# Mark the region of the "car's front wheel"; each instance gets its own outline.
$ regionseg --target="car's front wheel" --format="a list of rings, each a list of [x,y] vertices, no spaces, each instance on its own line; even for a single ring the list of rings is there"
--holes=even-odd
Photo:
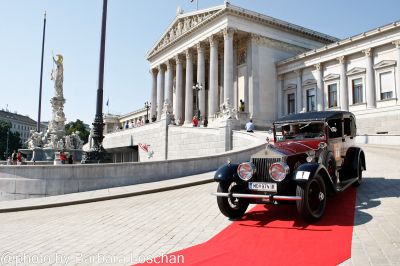
[[[217,197],[217,203],[220,210],[222,214],[231,219],[235,219],[240,218],[243,216],[247,209],[249,204],[246,200],[241,198],[227,197]],[[218,192],[227,193],[231,193],[240,192],[238,184],[235,182],[220,182],[218,186]]]
[[[302,198],[296,202],[298,212],[305,221],[310,222],[314,222],[320,219],[323,215],[325,211],[326,203],[326,189],[324,181],[320,175],[316,175],[313,179],[309,180],[306,185],[298,185],[296,191],[297,196]]]

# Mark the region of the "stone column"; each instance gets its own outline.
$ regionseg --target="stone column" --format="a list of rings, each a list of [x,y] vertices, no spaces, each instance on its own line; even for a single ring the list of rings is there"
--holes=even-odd
[[[277,102],[278,112],[278,118],[282,117],[284,113],[283,107],[284,105],[283,101],[283,97],[284,79],[284,75],[279,75],[278,78],[278,87],[277,98],[278,104]]]
[[[209,39],[210,45],[210,59],[209,90],[209,116],[212,117],[215,115],[218,110],[218,105],[219,101],[218,96],[218,41],[216,37],[212,35]]]
[[[298,69],[300,70],[296,70],[295,72],[297,75],[297,79],[296,96],[296,109],[297,113],[300,113],[302,111],[303,107],[303,102],[302,104],[303,98],[302,81],[302,69]]]
[[[151,70],[152,78],[152,84],[151,103],[150,116],[149,120],[152,121],[152,117],[156,116],[157,97],[157,77],[158,71],[157,69],[153,69]]]
[[[319,64],[314,65],[317,71],[316,79],[317,83],[316,94],[317,107],[317,111],[323,111],[324,109],[324,99],[323,80],[323,67],[321,63],[317,63]]]
[[[192,120],[193,116],[193,87],[192,89],[193,83],[193,56],[189,48],[186,52],[186,81],[185,102],[185,124],[190,124]]]
[[[247,49],[248,53],[247,58],[247,68],[249,89],[249,95],[248,108],[254,123],[257,119],[261,119],[260,114],[260,102],[261,102],[259,97],[260,93],[259,70],[259,50],[260,36],[255,34],[251,34],[247,44]]]
[[[369,48],[363,51],[365,53],[366,57],[367,64],[366,71],[366,94],[367,108],[376,108],[376,101],[375,80],[375,75],[373,65],[373,50]]]
[[[395,98],[397,98],[397,102],[399,105],[400,101],[400,40],[396,40],[398,41],[394,41],[393,43],[397,49],[397,56],[396,73],[396,93]]]
[[[233,33],[234,33],[233,29],[227,28],[226,27],[223,31],[224,39],[224,101],[225,103],[229,101],[229,108],[233,108]]]
[[[232,105],[234,109],[239,110],[238,87],[238,81],[237,62],[238,45],[238,41],[236,39],[233,44],[233,98]]]
[[[205,90],[205,54],[204,47],[200,42],[197,46],[197,81],[201,86],[201,90],[198,91],[198,101],[200,113],[203,118],[207,116],[206,111]]]
[[[176,63],[176,103],[174,113],[177,124],[181,124],[183,119],[182,115],[183,107],[183,80],[182,82],[183,74],[182,59],[177,56],[175,57]]]
[[[158,76],[158,88],[157,92],[158,96],[157,115],[157,120],[160,120],[161,118],[162,111],[164,102],[164,98],[165,82],[165,67],[162,65],[161,64],[158,68],[159,75]]]
[[[173,103],[173,79],[174,75],[173,70],[173,65],[171,61],[169,59],[166,64],[167,68],[168,75],[167,82],[167,94],[166,101],[167,99],[172,109]]]
[[[348,89],[347,70],[346,57],[342,56],[336,59],[339,61],[340,67],[340,106],[341,110],[348,111],[349,109],[349,99],[348,94],[349,96]]]

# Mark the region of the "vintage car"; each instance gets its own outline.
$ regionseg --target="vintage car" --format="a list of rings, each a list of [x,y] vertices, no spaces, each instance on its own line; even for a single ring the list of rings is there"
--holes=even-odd
[[[268,143],[265,149],[251,156],[250,161],[237,164],[229,162],[220,167],[215,173],[214,180],[219,183],[217,193],[212,193],[217,197],[217,201],[220,211],[230,219],[242,218],[250,203],[263,204],[267,203],[280,204],[289,202],[296,203],[298,212],[306,222],[315,222],[323,216],[328,195],[332,195],[342,191],[352,185],[357,187],[362,179],[362,171],[366,169],[365,155],[362,149],[355,146],[356,126],[355,116],[351,112],[341,111],[324,111],[294,114],[283,117],[273,123],[274,144]]]

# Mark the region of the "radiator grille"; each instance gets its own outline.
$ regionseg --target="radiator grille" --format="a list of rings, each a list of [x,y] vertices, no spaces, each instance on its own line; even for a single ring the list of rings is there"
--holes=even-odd
[[[262,182],[274,182],[271,178],[269,174],[269,168],[271,164],[281,161],[281,159],[279,158],[252,158],[252,162],[256,167],[257,174],[256,172],[257,180],[255,181]]]

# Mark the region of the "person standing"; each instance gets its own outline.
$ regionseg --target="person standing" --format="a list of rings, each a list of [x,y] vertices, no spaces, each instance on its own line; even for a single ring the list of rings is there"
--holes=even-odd
[[[17,165],[21,165],[22,163],[22,155],[20,151],[19,151],[17,155]]]
[[[17,158],[18,156],[16,151],[14,149],[13,152],[11,156],[12,161],[12,165],[16,165],[17,163]]]
[[[255,128],[254,124],[253,123],[251,118],[250,121],[247,123],[246,123],[245,127],[247,132],[249,132],[253,133]]]
[[[66,154],[65,156],[64,152],[61,151],[59,157],[60,155],[60,160],[61,164],[65,164],[66,158]]]
[[[198,120],[197,116],[194,116],[192,120],[193,127],[198,127],[199,120]]]
[[[205,117],[203,122],[203,126],[206,127],[208,126],[208,121],[207,117]]]
[[[243,100],[241,98],[240,103],[240,107],[239,107],[241,112],[244,112],[245,110],[245,104]]]

